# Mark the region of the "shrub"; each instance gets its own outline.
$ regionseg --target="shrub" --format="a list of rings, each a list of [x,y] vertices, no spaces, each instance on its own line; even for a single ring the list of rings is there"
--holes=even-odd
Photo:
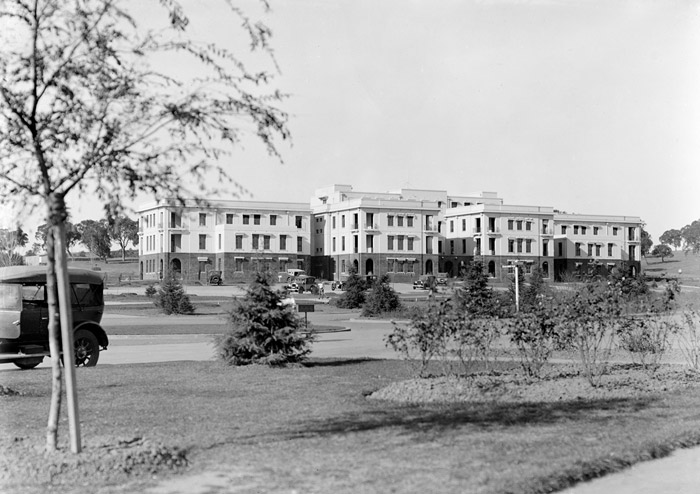
[[[516,347],[521,365],[527,376],[540,378],[542,369],[556,349],[566,346],[559,324],[558,311],[558,305],[556,299],[540,297],[536,305],[527,304],[522,311],[516,314],[506,322],[507,333],[511,341]]]
[[[194,308],[180,281],[171,274],[168,274],[162,282],[155,297],[154,305],[162,310],[166,314],[193,314]]]
[[[365,299],[366,281],[359,276],[354,268],[350,268],[350,272],[348,278],[345,283],[345,291],[336,301],[336,305],[339,307],[349,309],[359,308],[363,306]]]
[[[391,312],[395,312],[401,309],[401,303],[398,293],[390,286],[388,275],[383,275],[380,279],[376,280],[373,284],[371,291],[367,294],[362,313],[363,316],[375,316],[384,313]]]
[[[679,347],[690,369],[695,372],[700,372],[700,312],[689,308],[682,313],[682,322],[678,333]]]
[[[145,290],[145,294],[148,298],[152,298],[156,295],[157,291],[157,290],[152,282],[151,284],[147,285],[146,289]]]
[[[272,289],[268,278],[261,274],[257,274],[255,279],[249,286],[245,296],[241,299],[234,298],[233,308],[229,311],[230,328],[224,334],[215,337],[215,349],[217,357],[231,365],[244,365],[259,363],[275,366],[284,365],[303,361],[311,351],[310,344],[313,340],[312,334],[300,332],[303,322],[291,306],[281,305],[285,295],[284,291]]]
[[[618,329],[619,347],[628,352],[633,362],[640,365],[646,371],[653,373],[657,370],[664,354],[670,347],[670,336],[677,331],[677,325],[673,320],[670,314],[657,314],[638,316],[628,316],[621,319],[621,323]]]

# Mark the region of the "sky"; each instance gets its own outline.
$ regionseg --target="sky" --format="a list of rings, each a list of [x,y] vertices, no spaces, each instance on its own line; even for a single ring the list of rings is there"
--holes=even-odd
[[[440,189],[456,196],[478,191],[496,191],[506,204],[550,206],[571,213],[640,216],[655,241],[667,229],[681,227],[700,217],[700,52],[700,3],[694,0],[350,0],[271,0],[272,12],[264,18],[273,31],[272,43],[280,70],[274,85],[290,96],[281,106],[288,113],[292,142],[278,145],[284,162],[268,157],[263,147],[251,140],[223,163],[237,181],[251,193],[240,199],[307,202],[316,188],[334,184],[348,184],[358,191],[387,191],[402,188]],[[228,44],[234,26],[221,20],[211,0],[187,0],[182,3],[191,9],[194,33]],[[76,221],[92,216],[95,210],[84,197],[69,198]],[[235,4],[255,12],[257,1],[242,0]]]

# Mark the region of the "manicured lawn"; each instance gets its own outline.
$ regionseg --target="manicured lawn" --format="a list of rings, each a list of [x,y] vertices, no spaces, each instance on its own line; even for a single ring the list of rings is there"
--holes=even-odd
[[[0,426],[0,492],[46,492],[50,478],[52,489],[63,492],[136,492],[163,477],[216,470],[254,492],[382,493],[389,492],[529,493],[550,492],[578,480],[611,471],[642,459],[665,454],[670,448],[700,443],[700,394],[695,387],[658,395],[539,402],[491,401],[408,405],[368,399],[368,394],[391,383],[412,377],[406,364],[399,361],[318,360],[305,367],[274,369],[259,366],[232,368],[213,362],[188,362],[98,367],[78,370],[80,405],[85,451],[79,465],[60,455],[46,458],[41,453],[49,403],[50,370],[39,369],[23,372],[11,371],[0,374],[0,383],[25,394],[21,396],[1,396]],[[121,455],[117,441],[141,437],[163,445],[164,450],[184,449],[190,465],[185,469],[170,470],[160,463],[123,470],[112,458],[133,458]],[[64,447],[68,437],[64,420],[62,432]],[[112,445],[116,449],[106,456],[104,445]]]

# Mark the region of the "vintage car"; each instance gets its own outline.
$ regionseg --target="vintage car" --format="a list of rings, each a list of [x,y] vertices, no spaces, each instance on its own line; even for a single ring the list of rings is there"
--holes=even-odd
[[[40,364],[49,353],[48,328],[48,302],[46,288],[46,266],[15,266],[0,268],[0,363],[12,363],[23,369],[30,369]],[[93,271],[70,268],[69,273],[69,283],[72,309],[75,362],[76,366],[94,366],[98,362],[100,349],[106,349],[109,343],[107,335],[100,323],[104,310],[103,291],[104,287],[102,277]]]
[[[288,290],[292,292],[296,292],[300,294],[305,292],[318,293],[319,288],[317,284],[316,278],[312,276],[301,275],[294,277],[288,286]]]
[[[413,288],[414,290],[418,289],[422,289],[429,290],[435,287],[437,282],[435,275],[421,275],[418,280],[413,282]]]

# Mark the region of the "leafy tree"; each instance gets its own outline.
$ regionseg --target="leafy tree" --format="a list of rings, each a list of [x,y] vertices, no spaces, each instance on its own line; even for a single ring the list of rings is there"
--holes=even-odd
[[[671,229],[664,232],[659,238],[660,243],[666,245],[672,246],[676,249],[680,248],[683,242],[683,238],[680,230],[675,229]]]
[[[641,231],[641,240],[640,242],[641,254],[644,258],[647,256],[653,244],[653,240],[648,232],[642,228]]]
[[[696,253],[700,252],[700,219],[694,221],[690,224],[685,226],[681,229],[681,235],[683,239],[684,243],[684,250],[689,251]]]
[[[663,263],[665,262],[665,258],[673,257],[673,252],[671,248],[667,245],[660,244],[662,245],[655,245],[650,255],[657,257],[661,257]]]
[[[216,356],[231,365],[245,365],[259,363],[278,366],[303,361],[311,351],[310,344],[313,340],[311,334],[300,332],[303,322],[291,306],[281,304],[286,294],[281,290],[272,290],[268,276],[256,272],[256,277],[247,289],[246,294],[242,299],[234,299],[234,306],[229,312],[230,329],[222,335],[215,337]]]
[[[111,241],[109,228],[106,220],[94,221],[96,220],[82,220],[76,227],[81,237],[81,241],[89,250],[95,256],[107,262],[111,252]]]
[[[127,217],[118,215],[119,216],[111,216],[107,219],[109,227],[108,231],[110,239],[117,244],[120,248],[122,256],[122,261],[126,260],[126,252],[129,245],[130,244],[137,246],[139,241],[138,230],[138,222]]]
[[[72,256],[71,249],[81,241],[81,236],[76,226],[66,220],[65,225],[65,234],[66,238],[65,243],[68,254]],[[46,251],[47,243],[47,239],[49,231],[49,225],[45,224],[42,224],[37,227],[37,231],[34,238],[38,241],[34,245],[36,251]]]
[[[16,230],[0,229],[0,267],[9,266],[24,265],[24,257],[15,250],[22,245],[22,240],[26,244],[27,235],[18,226]]]
[[[244,131],[254,134],[272,155],[279,156],[275,143],[277,137],[287,138],[286,115],[274,106],[284,98],[277,90],[267,90],[273,76],[261,66],[249,71],[245,56],[204,39],[196,42],[189,38],[190,21],[177,0],[158,1],[163,17],[148,16],[153,29],[143,29],[120,2],[109,0],[5,0],[0,7],[0,186],[0,199],[34,207],[36,201],[46,207],[49,337],[52,359],[52,396],[46,448],[55,451],[62,382],[59,355],[59,304],[64,327],[72,325],[67,283],[66,197],[73,191],[94,193],[101,202],[109,204],[111,214],[119,214],[123,200],[134,198],[139,191],[183,202],[185,197],[209,197],[216,192],[205,181],[214,176],[223,190],[230,191],[231,175],[219,159],[242,140]],[[236,21],[228,24],[239,26],[249,38],[248,50],[268,55],[276,68],[269,43],[271,32],[263,23],[254,21],[232,3],[222,1]],[[192,62],[187,73],[169,73],[155,62],[177,55],[179,67]],[[74,369],[66,367],[67,387],[74,383]],[[73,334],[65,327],[64,339],[69,345]],[[71,450],[79,453],[81,444],[71,441]],[[238,29],[230,29],[233,37]]]
[[[359,276],[355,268],[351,266],[348,278],[345,283],[345,292],[335,301],[338,307],[350,309],[362,307],[365,302],[366,281]]]
[[[389,283],[389,278],[387,274],[383,275],[374,282],[372,288],[366,297],[362,314],[364,316],[369,316],[378,315],[384,313],[398,311],[401,307],[401,302],[398,293],[393,289]]]
[[[159,308],[167,315],[174,314],[190,314],[194,313],[194,308],[180,281],[170,272],[162,282],[160,287],[155,295],[154,305]]]

